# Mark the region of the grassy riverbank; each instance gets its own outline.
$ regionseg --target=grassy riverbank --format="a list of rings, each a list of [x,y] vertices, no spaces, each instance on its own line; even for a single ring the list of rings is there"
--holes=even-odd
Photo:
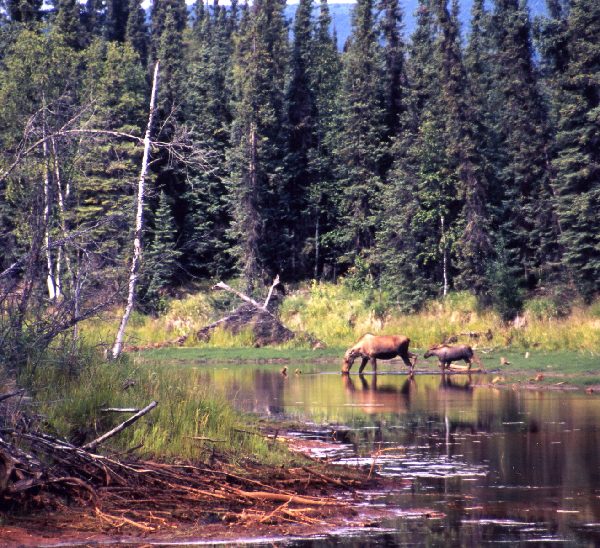
[[[410,314],[402,313],[384,294],[354,291],[343,284],[315,283],[290,291],[280,309],[280,318],[285,325],[298,332],[310,333],[332,348],[344,348],[365,333],[401,333],[410,337],[414,347],[424,348],[452,337],[481,348],[496,349],[563,351],[600,353],[600,301],[588,306],[579,303],[557,303],[547,297],[527,300],[518,322],[504,322],[494,309],[481,308],[474,297],[466,292],[449,294],[445,299],[430,302],[421,312]],[[188,336],[184,346],[206,349],[252,348],[254,344],[251,333],[247,330],[236,336],[218,329],[208,342],[198,341],[194,335],[200,328],[221,317],[236,306],[236,301],[222,292],[207,291],[194,292],[182,298],[170,302],[167,312],[159,318],[135,314],[128,328],[129,344],[144,345],[172,340],[183,335]],[[116,328],[116,317],[106,317],[88,324],[86,331],[88,341],[93,344],[105,344],[113,339]],[[265,351],[268,355],[284,350],[308,348],[308,343],[301,338],[278,349]]]
[[[26,374],[28,387],[35,398],[37,411],[43,419],[45,428],[58,435],[81,445],[94,439],[128,418],[132,413],[103,412],[107,408],[142,408],[152,401],[159,402],[156,408],[108,442],[107,446],[119,452],[137,448],[135,454],[143,458],[189,459],[206,462],[218,455],[233,464],[249,457],[266,464],[278,465],[291,459],[281,445],[269,441],[259,430],[259,419],[235,411],[225,396],[205,382],[201,368],[175,368],[167,363],[139,366],[126,356],[121,361],[108,363],[91,359],[75,373],[59,367],[38,367],[35,372]]]
[[[418,314],[406,315],[385,304],[384,296],[355,292],[342,285],[314,284],[289,293],[280,310],[281,320],[293,330],[311,333],[326,343],[326,347],[312,350],[306,342],[291,342],[280,347],[255,348],[250,331],[234,336],[220,330],[207,342],[197,341],[193,335],[199,329],[236,306],[228,295],[199,292],[171,302],[168,312],[158,319],[135,314],[128,328],[129,343],[141,345],[172,340],[183,335],[189,335],[184,348],[164,348],[142,352],[144,365],[137,361],[137,352],[127,355],[117,363],[104,363],[100,350],[109,346],[116,330],[116,316],[88,322],[82,329],[86,346],[96,350],[80,358],[82,366],[67,366],[51,356],[25,377],[48,424],[62,436],[92,439],[125,419],[123,415],[101,412],[104,407],[143,407],[153,400],[160,402],[158,408],[111,441],[110,445],[120,451],[140,446],[139,453],[154,457],[209,459],[216,451],[234,460],[251,455],[262,461],[277,463],[289,457],[258,433],[257,422],[234,411],[225,397],[205,383],[201,365],[210,362],[301,363],[314,365],[320,362],[337,363],[348,345],[365,332],[406,334],[412,339],[411,348],[421,355],[428,346],[451,337],[474,346],[486,369],[495,372],[506,383],[525,383],[537,376],[539,385],[566,382],[580,386],[597,385],[600,381],[600,306],[571,306],[568,315],[540,299],[527,302],[519,327],[503,322],[493,310],[479,308],[474,298],[467,294],[453,294],[444,300],[432,302]],[[417,367],[434,372],[438,369],[434,361],[421,361]],[[173,363],[183,360],[199,367],[173,368]],[[501,358],[505,358],[511,365],[501,365]],[[393,367],[404,372],[403,365]]]

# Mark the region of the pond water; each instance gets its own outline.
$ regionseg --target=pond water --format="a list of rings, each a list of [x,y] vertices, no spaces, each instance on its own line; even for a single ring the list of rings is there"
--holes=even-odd
[[[279,365],[201,365],[206,382],[225,392],[239,409],[274,418],[295,418],[307,426],[293,435],[326,442],[314,454],[350,466],[373,466],[381,474],[398,480],[389,492],[369,493],[370,505],[385,505],[396,512],[397,518],[386,520],[381,527],[365,531],[341,532],[308,541],[291,541],[294,545],[317,546],[451,545],[466,546],[514,543],[590,546],[600,546],[600,397],[579,392],[497,389],[490,386],[490,377],[482,374],[416,375],[412,380],[392,366],[378,374],[340,376],[337,365],[288,365],[288,376],[282,376]]]

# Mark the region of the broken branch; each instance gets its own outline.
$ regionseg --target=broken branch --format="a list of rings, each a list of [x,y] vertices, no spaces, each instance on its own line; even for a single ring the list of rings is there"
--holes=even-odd
[[[219,282],[212,287],[213,290],[218,289],[229,291],[233,293],[238,296],[242,300],[251,304],[257,308],[263,310],[267,309],[266,308],[250,297],[231,287],[223,282]]]
[[[141,417],[157,406],[157,402],[153,401],[147,406],[131,417],[113,429],[96,439],[82,447],[82,449],[92,451],[99,445],[111,437],[112,437],[126,428],[135,422]]]

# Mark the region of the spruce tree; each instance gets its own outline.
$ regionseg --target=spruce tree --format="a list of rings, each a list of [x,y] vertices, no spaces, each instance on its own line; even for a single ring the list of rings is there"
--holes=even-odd
[[[173,32],[182,33],[187,25],[187,8],[185,0],[153,0],[151,16],[151,43],[153,56],[156,57],[158,51],[161,46],[161,42],[166,26],[167,13],[170,12],[173,20],[167,32]]]
[[[82,21],[87,37],[86,44],[88,44],[95,39],[103,36],[104,32],[106,17],[106,11],[103,0],[87,0],[82,15]]]
[[[74,190],[77,224],[88,224],[94,227],[93,232],[102,260],[98,268],[116,269],[120,265],[125,253],[129,251],[132,202],[141,156],[139,144],[128,140],[114,139],[86,140],[79,153],[76,172],[79,173]],[[131,134],[140,134],[145,120],[145,99],[147,91],[144,68],[140,65],[137,53],[128,44],[108,43],[96,40],[86,52],[87,69],[83,88],[86,97],[95,104],[94,115],[89,122],[92,127]],[[109,219],[109,222],[97,223],[97,219]]]
[[[406,68],[409,85],[406,95],[406,109],[401,116],[401,128],[393,144],[394,163],[383,196],[384,213],[377,236],[377,245],[383,284],[404,310],[417,310],[427,298],[440,294],[449,284],[449,255],[457,234],[454,222],[460,210],[457,200],[456,177],[448,168],[447,147],[440,97],[442,78],[439,45],[439,28],[431,0],[420,0],[417,15],[417,25],[410,42]]]
[[[289,271],[299,278],[307,275],[309,257],[304,256],[305,244],[314,226],[314,209],[309,207],[309,192],[314,182],[309,160],[316,143],[315,127],[316,121],[316,111],[313,76],[314,66],[314,51],[313,39],[315,32],[314,23],[312,19],[312,0],[301,0],[296,12],[293,27],[293,40],[290,64],[290,74],[286,92],[287,120],[289,125],[288,155],[286,160],[287,182],[282,200],[286,202],[285,231],[289,236],[290,258]],[[303,219],[303,223],[298,223],[298,219]]]
[[[487,191],[491,230],[497,232],[501,215],[495,213],[497,205],[501,203],[502,197],[501,187],[495,167],[500,161],[500,156],[499,152],[501,140],[500,135],[495,131],[497,127],[497,115],[493,101],[493,95],[496,88],[493,71],[494,43],[490,27],[490,13],[485,7],[485,0],[474,0],[472,5],[470,29],[464,59],[470,91],[470,102],[474,117],[476,129],[474,135],[480,158],[480,167],[483,171],[485,179],[488,183]]]
[[[472,107],[472,96],[462,58],[461,44],[458,20],[458,4],[453,0],[452,13],[448,10],[447,0],[437,0],[436,10],[441,32],[439,40],[441,59],[441,106],[440,115],[444,118],[447,147],[448,171],[457,178],[459,198],[462,203],[462,211],[455,221],[460,225],[458,238],[455,247],[458,257],[456,287],[463,289],[469,289],[480,295],[484,294],[487,288],[486,273],[492,253],[492,246],[486,206],[487,198],[487,188],[484,172],[481,166],[482,160],[476,145],[477,125],[476,112]]]
[[[129,2],[125,0],[106,0],[106,11],[105,34],[105,40],[112,41],[124,42],[125,40],[127,23],[129,15]]]
[[[341,61],[335,40],[330,31],[331,17],[327,1],[321,0],[316,35],[313,41],[313,67],[310,72],[314,96],[314,104],[316,112],[314,132],[315,140],[314,147],[309,156],[309,163],[312,176],[312,184],[309,190],[309,200],[308,209],[314,222],[314,234],[312,240],[307,241],[305,251],[313,256],[313,273],[315,280],[323,274],[333,275],[337,261],[336,250],[330,237],[338,223],[337,206],[336,198],[339,194],[339,189],[335,175],[335,160],[333,152],[335,148],[339,107],[340,103],[338,99],[341,82]]]
[[[158,314],[164,311],[166,301],[165,297],[168,289],[174,282],[177,270],[180,252],[176,248],[176,229],[174,225],[170,202],[165,192],[161,191],[156,212],[154,216],[153,227],[146,231],[149,243],[146,248],[142,265],[138,290],[139,303],[144,310],[153,314]]]
[[[555,186],[556,196],[555,202],[561,227],[560,240],[564,248],[563,260],[579,290],[588,300],[600,291],[600,126],[599,121],[600,101],[600,4],[592,0],[572,0],[568,17],[565,41],[567,58],[565,71],[559,80],[557,112],[558,126],[556,138],[557,156],[553,163],[556,174]]]
[[[397,0],[380,0],[379,8],[383,14],[380,22],[381,34],[383,41],[383,56],[385,64],[384,79],[384,106],[386,114],[386,123],[388,131],[388,139],[396,135],[400,127],[400,117],[404,107],[402,94],[406,85],[406,77],[404,67],[405,48],[402,36],[402,12]]]
[[[0,6],[4,7],[11,21],[19,23],[30,23],[41,20],[41,9],[43,4],[43,0],[5,0],[5,2],[0,2]]]
[[[155,137],[158,141],[171,142],[183,121],[184,104],[185,54],[185,44],[183,36],[187,14],[185,2],[172,0],[155,3],[153,14],[153,29],[152,42],[158,46],[154,54],[160,62],[160,83],[158,94],[155,121],[157,129]],[[165,191],[168,197],[172,200],[176,226],[181,231],[182,217],[181,213],[185,207],[183,200],[186,188],[186,172],[183,164],[170,156],[168,150],[162,149],[155,154],[152,170],[156,176],[154,198],[148,201],[148,206],[152,210],[157,207],[156,199],[159,189]],[[160,29],[155,28],[155,9],[162,13]],[[160,36],[155,36],[153,32],[160,32]]]
[[[341,192],[339,200],[339,226],[334,234],[341,261],[346,267],[351,266],[359,256],[367,256],[373,247],[375,232],[380,212],[380,194],[382,190],[386,151],[385,142],[385,111],[383,107],[383,57],[376,30],[371,0],[359,0],[354,9],[352,23],[352,33],[348,41],[344,58],[341,92],[339,99],[341,108],[335,154],[337,177]]]
[[[54,0],[54,10],[53,29],[56,34],[68,46],[75,49],[82,49],[86,44],[85,30],[81,21],[81,10],[78,0]]]
[[[141,62],[145,67],[148,57],[149,39],[145,13],[140,0],[129,0],[128,17],[125,32],[125,41],[131,45],[135,51],[137,51],[140,57]]]
[[[225,9],[214,11],[206,10],[202,2],[198,1],[195,6],[193,25],[188,49],[185,110],[184,118],[193,129],[193,140],[202,144],[210,153],[206,160],[207,165],[204,169],[191,171],[184,196],[185,212],[182,240],[183,262],[188,270],[196,275],[220,277],[228,276],[232,269],[232,257],[226,252],[231,245],[226,233],[232,220],[227,205],[227,189],[224,182],[227,177],[225,153],[230,145],[231,106],[230,101],[231,91],[229,85],[231,74],[232,26]]]
[[[543,82],[547,84],[549,94],[558,86],[556,81],[565,70],[568,59],[568,49],[566,44],[568,23],[567,19],[571,0],[546,0],[547,14],[536,19],[534,26],[534,36],[535,44],[540,54],[540,71]]]
[[[286,237],[280,230],[281,203],[280,199],[284,178],[281,168],[285,152],[282,130],[285,117],[284,104],[284,84],[287,53],[287,31],[283,14],[284,2],[280,0],[256,0],[242,19],[234,56],[234,122],[232,127],[231,172],[231,191],[234,220],[232,227],[232,239],[239,243],[234,249],[240,271],[246,280],[247,290],[252,291],[264,274],[271,276],[279,272],[289,253]]]
[[[492,20],[492,32],[495,43],[494,76],[496,83],[496,96],[491,105],[498,113],[497,124],[495,129],[501,140],[499,144],[501,155],[495,165],[502,186],[503,196],[498,210],[502,236],[505,242],[513,271],[526,287],[532,288],[541,283],[546,283],[555,279],[560,258],[560,250],[557,245],[557,224],[551,196],[549,173],[547,167],[548,128],[547,113],[539,88],[536,71],[532,60],[531,27],[527,10],[516,0],[496,0]]]

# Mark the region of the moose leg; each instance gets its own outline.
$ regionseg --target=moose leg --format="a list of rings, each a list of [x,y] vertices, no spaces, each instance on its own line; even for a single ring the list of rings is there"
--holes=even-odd
[[[468,365],[467,370],[469,371],[471,368],[472,363],[472,359],[470,358],[465,358],[464,360],[467,364]]]
[[[373,373],[376,373],[377,371],[377,361],[375,357],[372,357],[370,361],[373,369]]]
[[[363,371],[369,359],[368,357],[363,357],[362,360],[359,370],[359,374],[361,374]]]
[[[417,360],[417,355],[409,352],[408,354],[404,355],[400,355],[401,358],[406,366],[409,367],[410,373],[411,377],[412,376]],[[415,360],[411,361],[411,359],[412,358]]]

